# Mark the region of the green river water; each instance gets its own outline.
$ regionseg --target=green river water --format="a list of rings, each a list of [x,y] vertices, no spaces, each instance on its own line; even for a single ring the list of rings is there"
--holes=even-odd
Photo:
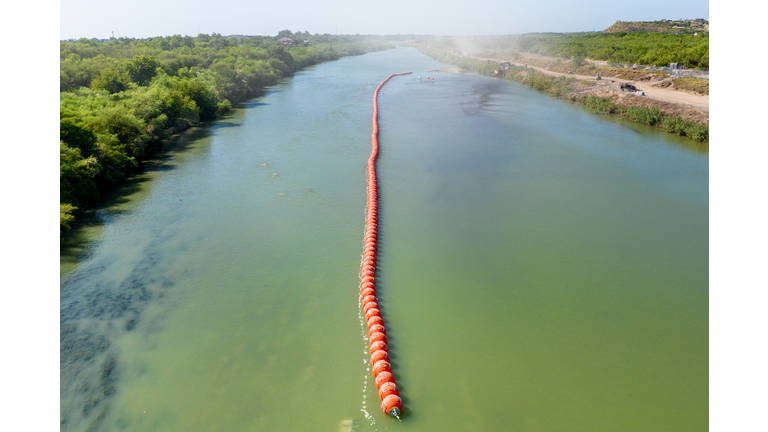
[[[691,141],[594,113],[512,82],[485,77],[433,72],[444,66],[408,47],[325,63],[297,74],[236,111],[229,118],[175,137],[166,151],[77,227],[61,248],[61,431],[339,431],[348,419],[357,431],[708,431],[708,151]],[[380,92],[380,237],[377,281],[394,373],[405,404],[402,422],[382,414],[371,374],[358,294],[366,205],[366,161],[370,154],[372,98],[376,86],[391,73],[406,71],[414,74],[391,79]],[[417,77],[436,76],[434,84]]]

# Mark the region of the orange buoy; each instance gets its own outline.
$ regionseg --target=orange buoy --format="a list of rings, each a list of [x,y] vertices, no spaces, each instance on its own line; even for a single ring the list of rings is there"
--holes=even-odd
[[[386,371],[391,373],[391,366],[389,362],[385,360],[378,360],[373,366],[373,370],[372,370],[374,377],[380,373],[381,372]]]
[[[399,390],[394,382],[387,382],[382,384],[379,388],[379,396],[381,400],[384,400],[388,395],[393,394],[399,397]]]
[[[381,332],[374,332],[369,336],[369,340],[371,344],[377,341],[381,341],[387,344],[388,342],[387,338],[385,334]]]
[[[379,315],[375,315],[368,318],[367,323],[367,324],[369,328],[373,325],[377,323],[383,325],[383,318]]]
[[[384,372],[380,372],[375,378],[375,382],[378,389],[379,388],[386,382],[390,382],[394,383],[394,378],[393,376],[390,372],[386,371],[382,371]]]
[[[389,361],[389,357],[387,351],[385,350],[377,350],[372,352],[371,357],[371,362],[374,364],[380,360],[382,360]]]
[[[368,195],[363,257],[360,276],[361,303],[369,332],[369,336],[372,370],[382,403],[381,406],[384,413],[398,417],[402,411],[403,407],[389,361],[386,332],[383,320],[376,295],[376,283],[375,278],[378,244],[378,188],[376,170],[376,162],[379,152],[378,135],[379,131],[378,120],[378,94],[384,84],[395,76],[410,74],[410,72],[389,75],[374,91],[373,104],[372,133],[371,137],[372,151],[367,163],[368,185]]]
[[[402,412],[403,404],[401,399],[398,395],[390,394],[383,399],[381,406],[383,411],[388,414],[399,418],[400,413]]]
[[[388,351],[387,350],[387,344],[380,340],[370,344],[370,351],[373,352],[380,350]]]
[[[365,313],[366,319],[367,320],[375,316],[377,316],[381,317],[381,313],[379,309],[374,306],[369,308],[367,312]],[[369,305],[375,302],[370,302],[365,306]]]
[[[386,335],[386,331],[384,326],[380,324],[373,324],[369,329],[369,338],[373,333],[378,332],[380,332]]]
[[[367,303],[366,303],[363,308],[366,313],[372,308],[374,308],[378,309],[378,303],[375,301],[371,301]],[[372,291],[371,289],[367,289],[367,291]]]

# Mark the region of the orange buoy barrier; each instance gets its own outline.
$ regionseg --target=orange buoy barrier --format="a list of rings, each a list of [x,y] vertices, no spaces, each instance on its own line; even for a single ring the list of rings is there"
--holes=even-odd
[[[394,383],[394,379],[391,373],[389,372],[381,372],[380,374],[376,376],[375,382],[377,386],[377,388],[381,388],[381,386],[385,383],[389,382]]]
[[[368,178],[368,201],[364,242],[364,251],[360,277],[360,288],[361,302],[369,334],[370,349],[372,370],[382,403],[381,407],[384,413],[398,418],[404,407],[392,373],[388,355],[386,331],[376,295],[375,274],[377,257],[378,223],[378,192],[376,170],[375,166],[379,151],[378,135],[379,129],[377,120],[378,116],[377,96],[382,86],[394,76],[406,75],[412,72],[392,74],[379,84],[374,93],[373,101],[372,138],[372,152],[367,164]]]
[[[393,394],[399,396],[399,390],[394,382],[384,382],[379,388],[379,395],[381,400],[385,399],[387,395]]]

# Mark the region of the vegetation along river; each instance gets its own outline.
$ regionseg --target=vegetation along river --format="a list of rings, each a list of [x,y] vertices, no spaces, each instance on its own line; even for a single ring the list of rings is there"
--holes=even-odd
[[[66,431],[338,431],[350,419],[358,431],[707,431],[708,422],[708,152],[691,141],[592,112],[512,82],[474,75],[433,72],[444,66],[408,47],[324,63],[299,73],[225,119],[177,137],[166,152],[79,226],[61,249],[61,430]],[[403,423],[382,414],[369,366],[358,299],[366,198],[366,162],[369,157],[373,90],[387,75],[407,70],[414,74],[392,79],[380,93],[380,240],[377,279],[394,372],[405,404]]]

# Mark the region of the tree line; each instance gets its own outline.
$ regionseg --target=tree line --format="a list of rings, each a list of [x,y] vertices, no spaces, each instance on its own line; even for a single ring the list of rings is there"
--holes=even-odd
[[[574,59],[589,59],[605,61],[613,63],[667,66],[671,63],[678,63],[687,68],[709,68],[709,33],[703,33],[696,36],[689,34],[676,35],[664,33],[642,32],[633,33],[621,32],[612,33],[590,32],[588,33],[532,33],[520,35],[478,36],[464,38],[463,43],[450,37],[439,37],[429,40],[436,44],[459,49],[464,46],[471,46],[478,51],[485,50],[536,54],[554,57]]]
[[[709,67],[709,34],[691,35],[676,35],[663,33],[640,32],[636,33],[616,32],[618,33],[595,33],[564,35],[533,35],[521,37],[518,42],[521,51],[549,56],[601,60],[614,63],[667,66],[671,63],[678,63],[687,68],[696,68],[701,69]]]
[[[265,88],[303,68],[323,62],[388,48],[384,41],[368,36],[311,35],[283,30],[279,37],[296,38],[296,46],[283,46],[278,37],[250,37],[235,38],[201,34],[196,37],[178,35],[145,39],[120,38],[102,42],[91,39],[60,42],[60,227],[68,228],[78,210],[85,209],[125,178],[139,170],[143,161],[161,148],[164,139],[193,125],[219,118],[231,109],[233,105],[262,94]]]

